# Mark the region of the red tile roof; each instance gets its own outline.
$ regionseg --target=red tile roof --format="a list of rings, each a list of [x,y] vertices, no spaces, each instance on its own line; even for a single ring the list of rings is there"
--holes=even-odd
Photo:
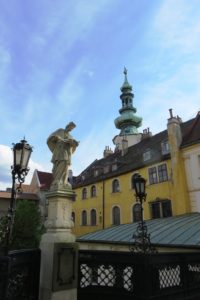
[[[37,171],[38,177],[40,184],[40,189],[43,190],[49,190],[53,179],[52,173],[43,172],[41,171]]]
[[[188,125],[187,132],[186,130],[184,137],[183,135],[182,147],[184,147],[191,144],[198,143],[200,142],[200,110],[197,114],[196,118],[194,118],[189,126]]]

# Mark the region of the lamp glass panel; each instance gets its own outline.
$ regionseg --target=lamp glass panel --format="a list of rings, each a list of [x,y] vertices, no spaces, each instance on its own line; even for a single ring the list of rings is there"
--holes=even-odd
[[[24,147],[23,150],[22,160],[21,165],[21,169],[27,169],[28,164],[31,152],[31,149],[29,148]]]
[[[20,166],[21,162],[22,149],[18,148],[14,148],[13,152],[14,150],[14,165],[16,166]]]
[[[145,181],[142,180],[140,183],[140,193],[143,194],[145,193]]]
[[[135,187],[136,195],[140,195],[140,182],[138,181],[135,182]]]
[[[138,179],[137,177],[134,181],[134,185],[136,194],[138,197],[146,195],[145,194],[145,186],[146,182],[144,178],[140,177]]]

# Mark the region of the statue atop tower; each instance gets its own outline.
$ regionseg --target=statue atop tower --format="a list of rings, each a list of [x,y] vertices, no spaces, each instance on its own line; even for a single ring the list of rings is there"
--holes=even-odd
[[[117,149],[124,150],[122,149],[124,142],[125,139],[127,142],[128,147],[137,143],[141,140],[142,134],[138,133],[138,129],[142,124],[142,118],[138,116],[135,114],[137,110],[136,109],[133,105],[133,101],[134,95],[132,91],[132,87],[129,83],[127,77],[127,70],[128,69],[124,68],[124,75],[125,77],[124,82],[121,88],[121,93],[120,97],[122,104],[122,106],[120,110],[119,109],[120,116],[115,119],[115,124],[116,128],[120,129],[120,131],[119,135],[115,136],[113,140],[113,142],[116,146]]]

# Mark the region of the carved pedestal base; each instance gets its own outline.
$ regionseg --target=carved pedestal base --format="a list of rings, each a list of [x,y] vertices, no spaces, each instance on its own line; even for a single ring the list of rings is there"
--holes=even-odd
[[[57,249],[59,248],[58,245],[62,245],[62,249],[77,248],[75,241],[75,236],[71,233],[71,229],[73,225],[71,218],[72,206],[72,202],[75,198],[75,194],[70,187],[62,190],[57,190],[51,191],[46,194],[46,197],[49,203],[48,210],[48,218],[45,224],[47,231],[42,237],[40,246],[41,250],[41,264],[40,287],[40,300],[76,300],[76,288],[73,284],[72,288],[63,289],[66,287],[64,287],[60,290],[55,290],[53,287],[53,283],[59,275],[54,272],[58,272],[55,266],[56,264],[55,262],[59,256],[59,253],[56,253]],[[67,266],[67,259],[63,258],[66,264],[66,271],[69,266]],[[63,271],[65,275],[65,266],[62,265]],[[68,250],[64,250],[63,253],[68,253]],[[77,277],[77,270],[75,275]]]

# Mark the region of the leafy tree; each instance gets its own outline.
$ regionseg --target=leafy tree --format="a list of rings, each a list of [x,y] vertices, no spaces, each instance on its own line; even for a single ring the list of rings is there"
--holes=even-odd
[[[36,204],[30,201],[26,200],[19,200],[17,204],[14,222],[12,234],[12,238],[10,243],[9,248],[15,250],[19,249],[23,249],[38,248],[41,236],[44,232],[44,227],[41,221],[41,215],[39,209]],[[4,235],[3,232],[5,232],[7,221],[6,217],[2,217],[0,221],[0,235],[1,245],[5,245]]]

